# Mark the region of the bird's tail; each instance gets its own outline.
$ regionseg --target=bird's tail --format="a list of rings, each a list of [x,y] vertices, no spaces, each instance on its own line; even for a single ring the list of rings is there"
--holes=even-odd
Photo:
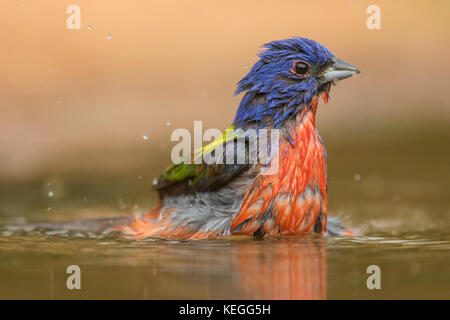
[[[327,226],[327,230],[326,234],[330,236],[353,236],[357,234],[357,230],[355,229],[350,228],[346,226],[342,223],[342,219],[339,219],[341,218],[337,216],[335,217],[328,217]]]
[[[219,217],[211,214],[207,216],[207,219],[201,219],[202,215],[201,210],[195,214],[187,210],[178,210],[175,208],[162,208],[158,206],[148,214],[142,217],[135,215],[134,220],[126,225],[117,227],[117,230],[129,236],[139,240],[152,237],[166,239],[198,239],[219,238],[224,236],[227,232],[229,224],[226,220],[230,220],[229,218]]]

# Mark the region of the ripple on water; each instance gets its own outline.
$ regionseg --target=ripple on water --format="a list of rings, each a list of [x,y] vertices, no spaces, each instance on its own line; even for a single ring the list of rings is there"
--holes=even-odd
[[[408,248],[417,247],[443,249],[450,249],[450,245],[449,236],[443,237],[441,233],[438,237],[434,232],[427,232],[425,233],[420,233],[406,234],[398,236],[387,235],[383,236],[376,235],[378,236],[363,235],[351,237],[340,237],[332,238],[328,241],[333,245],[337,246],[356,245],[364,247],[383,246],[387,248],[401,248],[403,247]]]

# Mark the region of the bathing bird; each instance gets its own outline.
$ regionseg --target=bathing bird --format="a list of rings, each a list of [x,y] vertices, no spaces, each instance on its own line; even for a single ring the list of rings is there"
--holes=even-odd
[[[131,221],[118,229],[128,235],[140,238],[155,237],[169,239],[200,239],[223,238],[235,235],[246,235],[261,238],[276,236],[305,235],[316,233],[327,235],[344,235],[352,233],[336,218],[328,218],[327,159],[325,147],[316,127],[316,114],[320,98],[327,104],[331,86],[360,72],[357,67],[336,57],[329,49],[317,42],[307,38],[295,37],[266,43],[259,54],[259,58],[244,78],[238,82],[236,95],[243,94],[234,119],[223,135],[192,155],[192,159],[170,165],[154,184],[154,188],[159,194],[159,203],[152,211]]]

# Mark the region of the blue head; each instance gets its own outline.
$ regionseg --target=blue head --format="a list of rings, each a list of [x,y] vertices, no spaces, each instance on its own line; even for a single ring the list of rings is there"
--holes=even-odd
[[[266,49],[258,55],[260,58],[245,77],[238,84],[236,94],[246,92],[240,104],[233,124],[238,128],[253,126],[259,128],[268,126],[277,128],[293,118],[303,108],[308,105],[313,97],[329,91],[331,84],[337,81],[351,76],[359,72],[356,67],[334,57],[333,53],[324,46],[313,40],[295,37],[290,39],[274,41],[264,45]]]

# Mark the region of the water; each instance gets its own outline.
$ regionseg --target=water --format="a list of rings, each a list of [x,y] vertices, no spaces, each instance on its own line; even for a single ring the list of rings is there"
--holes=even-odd
[[[450,174],[448,168],[449,149],[450,135],[443,131],[433,140],[436,133],[386,135],[382,138],[375,136],[342,140],[325,134],[324,138],[328,147],[330,207],[330,215],[340,214],[348,224],[359,230],[359,235],[352,237],[323,237],[316,235],[304,237],[292,237],[260,241],[247,237],[235,237],[225,240],[191,241],[133,240],[120,235],[48,229],[35,230],[24,228],[17,230],[11,227],[37,221],[55,221],[130,215],[136,209],[151,208],[156,201],[156,195],[148,191],[156,172],[137,172],[121,177],[87,176],[65,176],[38,178],[31,182],[0,185],[0,298],[45,298],[54,299],[97,298],[154,299],[177,298],[233,299],[246,298],[278,299],[291,298],[333,299],[450,298],[450,286],[450,218]],[[66,267],[76,264],[82,269],[81,290],[67,290],[66,285]],[[369,275],[366,271],[369,265],[378,265],[381,270],[381,290],[369,290],[365,284]],[[54,194],[48,197],[49,187]]]

